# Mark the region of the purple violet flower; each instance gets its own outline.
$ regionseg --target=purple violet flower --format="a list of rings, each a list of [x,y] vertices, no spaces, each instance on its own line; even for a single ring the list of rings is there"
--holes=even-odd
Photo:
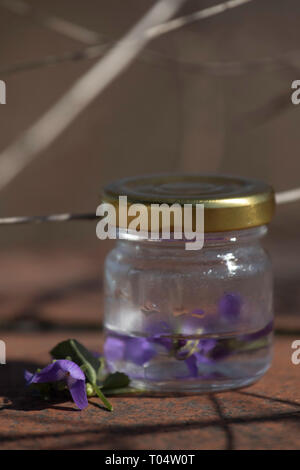
[[[178,359],[184,360],[190,372],[191,377],[198,377],[198,369],[197,364],[203,364],[215,362],[211,358],[207,356],[215,347],[218,342],[214,339],[203,339],[198,341],[193,340],[191,341],[186,341],[186,345],[183,345],[181,349],[177,353]],[[186,346],[190,346],[187,349]],[[191,346],[188,344],[191,343]],[[192,352],[192,354],[189,353]]]
[[[157,348],[162,346],[169,354],[174,354],[177,359],[185,362],[189,372],[189,377],[194,378],[198,376],[198,364],[209,363],[213,362],[210,356],[217,343],[216,339],[188,340],[190,339],[178,338],[175,342],[172,338],[173,329],[166,320],[148,319],[145,330],[148,335],[147,337],[131,337],[119,335],[111,336],[107,336],[104,346],[104,353],[108,364],[120,361],[128,361],[140,366],[142,366],[147,363],[160,352]],[[192,335],[201,329],[205,312],[201,309],[197,309],[181,318],[180,327],[180,333]]]
[[[161,335],[169,335],[173,332],[170,326],[167,322],[162,320],[157,320],[155,321],[151,320],[153,321],[148,321],[145,328],[146,333],[151,337],[161,337]]]
[[[125,339],[114,336],[108,336],[104,344],[104,353],[105,357],[108,362],[120,361],[124,359],[125,348],[126,342],[125,344]]]
[[[108,362],[127,360],[132,362],[138,365],[143,365],[148,362],[153,358],[156,353],[155,346],[152,342],[145,338],[123,337],[117,338],[119,337],[108,336],[105,342],[104,346],[104,350],[105,356]]]
[[[228,320],[235,320],[240,316],[242,304],[242,300],[240,295],[239,294],[231,293],[225,293],[221,298],[218,305],[219,314],[224,318]]]
[[[205,354],[209,353],[215,347],[217,343],[217,340],[213,338],[208,338],[200,340],[199,339],[198,349],[199,347],[199,352],[201,352]]]
[[[197,377],[198,375],[197,359],[195,355],[194,354],[185,359],[185,363],[187,366],[190,373],[190,377],[193,378]]]
[[[217,344],[217,340],[215,339],[210,339],[209,338],[205,339],[199,340],[197,350],[194,355],[198,363],[202,364],[206,363],[210,363],[214,362],[212,358],[208,356],[208,352],[209,353],[215,348]]]
[[[130,338],[126,341],[125,354],[125,360],[129,360],[138,365],[143,365],[151,360],[156,354],[155,345],[151,343],[148,339],[140,337],[141,338]]]
[[[259,339],[267,337],[268,335],[272,333],[273,329],[273,320],[271,320],[265,327],[253,333],[250,333],[246,335],[242,335],[240,338],[240,340],[245,341],[250,341],[248,342],[259,340]]]
[[[165,321],[161,320],[149,321],[145,328],[145,332],[150,336],[146,339],[153,343],[164,346],[169,352],[171,350],[173,345],[172,340],[170,336],[172,332],[171,326]]]
[[[39,372],[32,374],[26,370],[24,374],[27,385],[30,385],[34,383],[48,383],[61,381],[65,381],[68,388],[75,403],[79,409],[83,409],[88,406],[88,402],[86,392],[85,375],[79,366],[73,362],[68,360],[57,360],[44,368]]]

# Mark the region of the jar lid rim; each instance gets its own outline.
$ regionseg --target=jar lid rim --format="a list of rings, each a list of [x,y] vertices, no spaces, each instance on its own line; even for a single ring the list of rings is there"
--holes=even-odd
[[[204,204],[204,222],[205,232],[210,232],[236,230],[268,224],[272,220],[275,208],[275,200],[273,188],[268,184],[258,180],[228,175],[210,174],[183,174],[173,173],[171,174],[158,174],[125,178],[108,184],[104,189],[102,198],[104,202],[111,203],[118,207],[119,196],[126,196],[128,205],[143,204],[149,208],[153,204],[166,204],[170,205],[177,204],[181,205],[190,204],[194,207],[198,204]]]

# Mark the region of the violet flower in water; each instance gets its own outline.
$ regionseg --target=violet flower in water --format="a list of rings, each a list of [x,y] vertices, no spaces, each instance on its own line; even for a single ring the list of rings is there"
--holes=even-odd
[[[240,295],[235,293],[225,293],[221,298],[218,305],[219,314],[224,318],[225,318],[230,321],[233,321],[238,319],[241,313],[242,301],[242,299]]]
[[[121,361],[128,361],[140,366],[143,366],[149,362],[159,353],[158,347],[163,348],[168,354],[172,355],[177,359],[185,362],[187,369],[187,377],[193,378],[198,376],[198,364],[203,363],[209,363],[210,359],[206,356],[216,345],[216,339],[189,340],[184,338],[177,339],[172,337],[173,332],[171,326],[165,321],[149,321],[145,328],[145,332],[150,336],[144,337],[131,337],[120,335],[109,335],[106,340],[104,347],[104,352],[108,365]],[[181,322],[180,330],[182,334],[193,334],[197,329],[201,328],[201,318],[192,313],[192,315],[185,315],[185,322]],[[196,310],[203,315],[204,311]]]
[[[110,362],[125,360],[130,361],[136,364],[141,366],[150,361],[156,354],[155,345],[151,343],[150,338],[144,338],[140,337],[136,338],[132,337],[121,337],[109,336],[106,340],[104,347],[104,353],[107,361]]]
[[[70,360],[57,360],[44,368],[39,372],[33,374],[28,371],[25,371],[25,379],[28,385],[40,383],[48,383],[64,381],[68,388],[75,403],[79,409],[83,409],[88,406],[88,402],[86,392],[85,375],[79,366]]]
[[[184,360],[189,370],[191,379],[198,376],[198,364],[208,364],[214,362],[208,355],[215,347],[218,342],[214,339],[201,339],[199,340],[182,340],[182,347],[178,351],[176,357],[179,359]]]
[[[196,308],[189,313],[176,318],[173,324],[161,319],[148,317],[144,330],[146,337],[132,337],[120,334],[108,335],[104,347],[104,351],[108,366],[115,366],[114,362],[130,362],[141,367],[148,363],[156,356],[167,354],[186,364],[187,368],[185,378],[195,378],[199,377],[203,379],[214,377],[219,373],[201,373],[201,363],[204,371],[209,369],[204,365],[208,366],[227,359],[229,355],[239,353],[240,342],[250,343],[256,339],[266,337],[270,332],[273,326],[268,324],[265,328],[256,333],[228,339],[224,338],[210,338],[196,339],[210,330],[204,310]],[[239,293],[224,293],[217,304],[217,311],[220,319],[224,319],[228,322],[234,322],[240,319],[243,301]]]

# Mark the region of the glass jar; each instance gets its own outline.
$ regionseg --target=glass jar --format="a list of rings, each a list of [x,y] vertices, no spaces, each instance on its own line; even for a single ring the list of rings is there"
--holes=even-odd
[[[272,305],[272,273],[269,259],[261,245],[261,238],[267,231],[266,222],[253,227],[248,223],[248,228],[219,231],[205,231],[204,244],[202,250],[186,250],[184,240],[164,239],[153,240],[138,236],[132,237],[123,232],[122,237],[107,257],[105,268],[105,324],[106,338],[104,350],[108,368],[112,371],[124,372],[130,377],[132,387],[162,392],[185,392],[189,391],[206,392],[234,388],[248,385],[260,378],[271,365],[273,316]],[[205,212],[210,210],[206,195],[220,194],[220,182],[217,190],[213,177],[197,177],[198,191],[193,177],[193,193],[196,199],[204,202],[204,219],[212,229],[212,215],[206,216]],[[269,195],[268,215],[266,208],[262,211],[256,207],[256,218],[259,211],[261,221],[267,222],[273,210],[272,190],[264,189]],[[232,207],[232,178],[230,186],[226,178],[222,177],[223,205],[225,192]],[[240,199],[246,195],[239,185],[234,191]],[[178,200],[178,183],[175,184],[176,194],[170,198]],[[219,216],[216,228],[224,223]],[[183,176],[182,180],[188,188],[187,176]],[[157,202],[157,190],[151,197]],[[160,179],[155,188],[163,186]],[[208,185],[207,178],[213,179]],[[253,217],[253,199],[251,208]]]

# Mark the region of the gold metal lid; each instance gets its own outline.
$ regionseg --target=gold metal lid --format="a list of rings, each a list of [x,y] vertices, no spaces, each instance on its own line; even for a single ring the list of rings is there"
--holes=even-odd
[[[155,175],[126,178],[116,181],[106,186],[103,195],[103,201],[110,203],[117,207],[119,203],[119,196],[127,196],[128,207],[133,204],[145,204],[149,210],[152,204],[159,204],[166,203],[170,205],[176,203],[181,205],[188,204],[204,204],[204,232],[219,232],[244,229],[268,224],[272,219],[275,208],[274,192],[271,186],[263,182],[239,177],[208,174],[159,174]]]

